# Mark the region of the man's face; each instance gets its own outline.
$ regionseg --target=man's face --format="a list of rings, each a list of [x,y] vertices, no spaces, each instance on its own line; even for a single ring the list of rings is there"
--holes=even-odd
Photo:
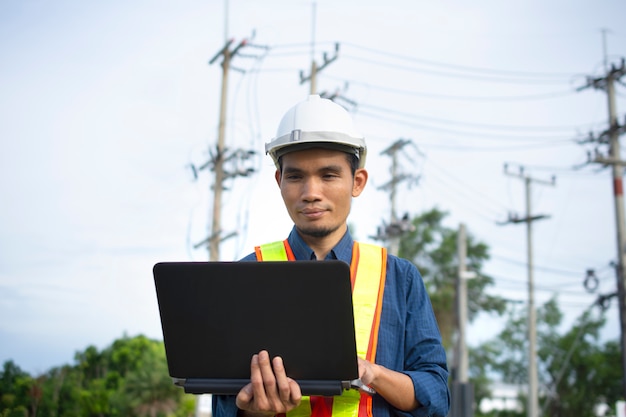
[[[276,180],[281,190],[281,194],[289,214],[297,229],[303,237],[324,238],[329,236],[338,240],[344,235],[347,225],[347,217],[350,211],[352,197],[360,195],[367,181],[367,172],[363,169],[358,169],[353,178],[347,156],[341,151],[317,148],[287,153],[282,158],[282,172],[276,171]]]

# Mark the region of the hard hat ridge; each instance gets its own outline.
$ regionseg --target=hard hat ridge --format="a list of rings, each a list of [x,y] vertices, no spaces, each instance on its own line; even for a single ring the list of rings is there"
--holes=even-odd
[[[275,138],[264,146],[267,152],[271,157],[278,168],[278,160],[282,155],[293,151],[317,147],[330,148],[357,155],[360,169],[365,166],[366,147],[364,137],[354,129],[352,119],[349,114],[344,108],[328,99],[324,99],[317,95],[310,95],[306,100],[297,104],[287,111],[280,123]]]

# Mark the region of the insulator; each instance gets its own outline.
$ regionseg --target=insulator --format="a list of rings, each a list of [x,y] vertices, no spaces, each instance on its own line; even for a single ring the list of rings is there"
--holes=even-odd
[[[599,281],[595,274],[595,272],[593,269],[589,269],[586,271],[586,275],[583,282],[583,285],[587,291],[587,292],[592,293],[596,291],[599,285]]]

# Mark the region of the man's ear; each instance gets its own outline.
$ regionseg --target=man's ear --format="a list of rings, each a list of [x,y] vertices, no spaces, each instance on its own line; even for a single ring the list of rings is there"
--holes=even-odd
[[[367,182],[368,178],[368,173],[365,169],[361,168],[356,170],[354,176],[353,186],[352,193],[352,197],[358,197],[362,192]]]
[[[281,174],[279,170],[277,169],[275,172],[275,179],[278,186],[280,187],[281,179]]]

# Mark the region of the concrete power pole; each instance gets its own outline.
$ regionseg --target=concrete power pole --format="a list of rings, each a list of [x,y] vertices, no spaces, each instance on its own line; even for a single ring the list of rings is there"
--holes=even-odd
[[[391,178],[389,182],[377,188],[383,190],[388,190],[390,194],[391,210],[389,224],[384,223],[378,229],[377,235],[372,238],[388,242],[388,249],[390,254],[398,255],[401,235],[406,232],[412,230],[413,226],[409,218],[407,213],[399,220],[396,206],[397,186],[401,181],[410,180],[416,183],[420,178],[410,174],[400,174],[398,167],[398,152],[402,150],[405,146],[413,142],[409,139],[399,139],[386,149],[380,154],[392,157],[391,174]]]
[[[526,210],[526,216],[521,218],[514,214],[509,213],[509,220],[505,223],[526,223],[527,237],[527,258],[528,280],[528,338],[529,344],[528,353],[529,357],[528,368],[528,402],[527,417],[539,417],[538,385],[537,351],[536,342],[536,312],[534,296],[533,260],[532,243],[532,222],[549,217],[545,215],[531,215],[531,182],[547,185],[555,185],[555,176],[550,182],[531,178],[523,173],[523,167],[520,167],[520,174],[512,174],[508,172],[507,166],[505,163],[505,174],[523,179],[525,184]]]
[[[457,380],[461,383],[468,383],[468,352],[466,346],[466,334],[465,336],[467,317],[467,273],[466,266],[467,248],[466,229],[464,224],[460,224],[457,238],[458,264],[457,285],[458,337],[457,343],[458,347],[458,358],[457,362],[458,366],[457,370],[458,376]]]
[[[623,180],[625,161],[621,159],[619,136],[626,132],[626,119],[624,124],[620,125],[617,119],[617,111],[615,101],[615,92],[614,83],[626,74],[626,68],[624,58],[622,58],[620,67],[613,65],[607,69],[606,76],[597,78],[588,77],[586,86],[578,89],[580,90],[590,87],[606,91],[608,101],[609,127],[597,137],[591,135],[588,141],[608,145],[609,149],[608,157],[602,155],[596,147],[594,156],[589,155],[589,161],[611,167],[613,187],[614,205],[617,235],[617,256],[616,269],[617,291],[621,334],[622,382],[622,395],[626,398],[626,256],[626,233],[624,209]]]
[[[473,387],[469,380],[469,365],[468,352],[466,344],[467,304],[467,280],[476,277],[475,273],[466,269],[467,246],[466,229],[465,225],[461,223],[458,230],[457,241],[458,272],[457,277],[457,336],[454,359],[455,377],[452,386],[451,398],[452,400],[451,417],[473,417],[473,406],[474,398]]]
[[[214,64],[221,55],[222,80],[217,144],[214,151],[210,151],[211,159],[198,168],[192,167],[195,176],[199,170],[208,169],[214,171],[213,193],[214,193],[211,221],[211,230],[208,238],[193,246],[197,248],[204,245],[208,245],[209,261],[220,261],[220,243],[224,240],[235,235],[235,232],[223,236],[221,228],[221,216],[223,185],[225,180],[237,176],[248,176],[254,172],[253,168],[243,169],[238,168],[234,171],[228,171],[224,168],[226,162],[238,160],[248,160],[255,152],[242,150],[228,151],[225,145],[225,136],[228,86],[228,75],[231,68],[231,61],[241,48],[248,45],[248,41],[244,39],[238,45],[231,49],[233,39],[229,39],[218,53],[208,63]]]
[[[300,71],[300,85],[310,80],[310,94],[317,94],[317,74],[328,65],[338,58],[339,44],[335,42],[335,52],[332,58],[329,59],[325,51],[323,55],[323,63],[319,66],[315,60],[316,28],[317,5],[315,0],[312,3],[312,12],[311,35],[311,67],[310,74],[305,77],[303,71]],[[321,98],[325,96],[324,94],[320,94]],[[327,97],[328,98],[334,101],[333,98]]]
[[[317,62],[313,58],[311,65],[311,71],[309,75],[305,77],[303,71],[300,71],[300,85],[310,80],[310,94],[316,94],[317,90],[317,74],[327,66],[338,58],[339,47],[339,43],[335,43],[335,52],[333,58],[328,58],[327,54],[328,53],[324,52],[323,57],[323,63],[318,66]]]

